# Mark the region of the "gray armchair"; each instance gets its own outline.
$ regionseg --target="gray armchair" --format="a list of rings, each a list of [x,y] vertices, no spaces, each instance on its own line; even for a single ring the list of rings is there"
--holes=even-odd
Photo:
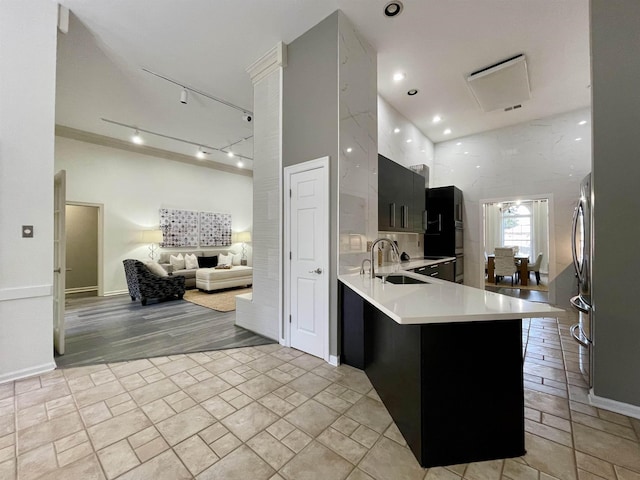
[[[127,259],[123,261],[130,297],[133,301],[139,298],[143,306],[147,304],[147,300],[151,298],[167,299],[174,298],[182,299],[185,292],[185,278],[181,276],[158,276],[153,273],[140,261],[133,259]]]

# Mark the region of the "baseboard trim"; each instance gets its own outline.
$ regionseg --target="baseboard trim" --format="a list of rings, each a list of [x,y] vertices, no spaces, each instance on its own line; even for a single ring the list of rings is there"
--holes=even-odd
[[[339,356],[329,355],[329,359],[328,363],[333,366],[339,366],[340,364],[340,358]]]
[[[605,409],[620,414],[638,419],[640,419],[640,406],[638,406],[621,402],[603,397],[599,397],[593,393],[593,389],[591,389],[588,396],[591,405],[596,407]]]
[[[80,287],[65,289],[65,294],[72,294],[90,292],[97,291],[99,287],[95,286],[90,286],[88,287]]]
[[[0,301],[16,300],[40,297],[51,296],[53,293],[53,285],[50,284],[46,285],[38,285],[21,287],[0,289]]]
[[[122,290],[118,290],[107,292],[104,293],[104,296],[112,296],[128,294],[128,290],[126,289]]]
[[[12,372],[6,374],[0,375],[0,384],[21,379],[27,377],[37,375],[51,371],[56,369],[57,365],[53,361],[45,364],[33,367]]]

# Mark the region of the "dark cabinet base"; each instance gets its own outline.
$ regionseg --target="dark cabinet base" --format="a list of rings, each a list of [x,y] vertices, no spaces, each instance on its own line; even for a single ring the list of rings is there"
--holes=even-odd
[[[412,325],[399,325],[342,284],[342,304],[343,362],[359,368],[363,368],[422,467],[430,467],[513,457],[524,455],[524,413],[522,341],[520,319],[493,321]],[[362,308],[354,307],[359,302]]]

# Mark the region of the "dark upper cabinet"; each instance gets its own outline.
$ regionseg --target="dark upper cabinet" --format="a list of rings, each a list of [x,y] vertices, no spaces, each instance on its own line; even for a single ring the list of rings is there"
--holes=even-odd
[[[378,231],[391,231],[424,233],[423,216],[425,196],[424,177],[394,162],[379,154],[378,159]]]
[[[462,191],[453,185],[448,187],[431,188],[427,190],[426,203],[425,255],[454,255],[462,253],[463,209],[463,202]]]

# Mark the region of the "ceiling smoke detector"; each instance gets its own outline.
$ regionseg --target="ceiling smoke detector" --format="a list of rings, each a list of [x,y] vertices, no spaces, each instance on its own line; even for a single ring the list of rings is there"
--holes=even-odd
[[[530,99],[531,95],[525,54],[520,54],[513,57],[481,69],[467,76],[467,83],[478,103],[484,112],[491,112],[502,108],[507,111],[520,108],[523,102]]]
[[[386,17],[393,17],[397,16],[401,13],[403,9],[403,5],[401,2],[396,0],[397,1],[391,1],[386,4],[384,8],[383,12]]]

